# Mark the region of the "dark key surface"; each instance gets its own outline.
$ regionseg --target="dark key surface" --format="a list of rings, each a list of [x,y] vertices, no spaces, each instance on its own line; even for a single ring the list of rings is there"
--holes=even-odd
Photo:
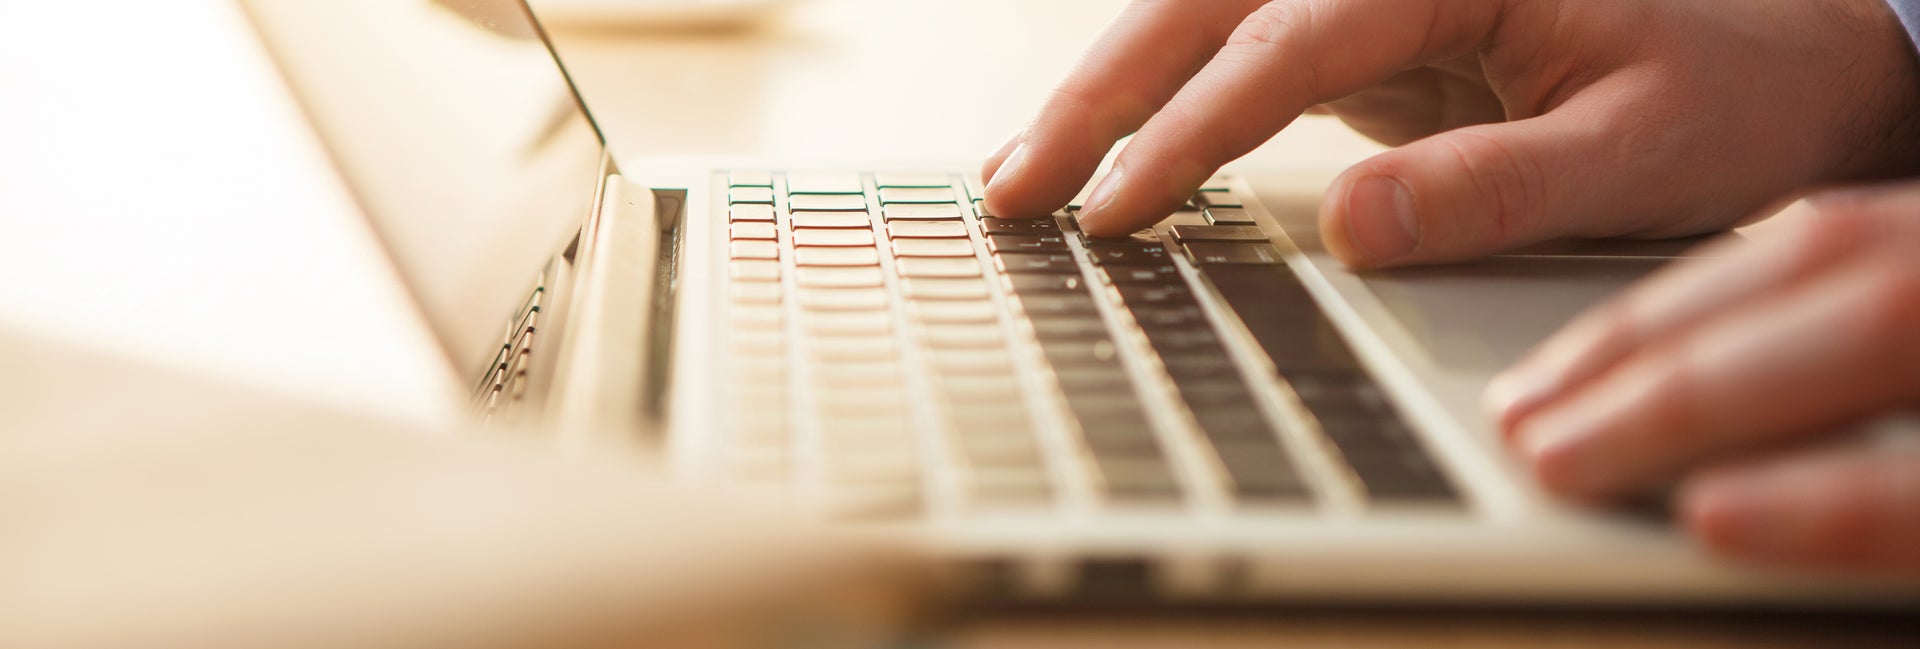
[[[1283,376],[1296,371],[1360,371],[1360,367],[1330,322],[1323,315],[1318,305],[1291,271],[1282,266],[1221,265],[1202,268],[1202,273],[1237,315]]]
[[[1184,286],[1184,282],[1175,266],[1170,263],[1160,265],[1124,266],[1109,266],[1102,269],[1109,282],[1117,286]]]
[[[992,234],[987,236],[989,250],[996,253],[1047,252],[1064,251],[1068,249],[1063,234],[1055,232],[1047,234]]]
[[[1197,265],[1203,266],[1216,265],[1274,265],[1284,263],[1278,251],[1267,243],[1210,242],[1200,241],[1185,244],[1189,258]]]
[[[1124,285],[1116,288],[1120,295],[1129,305],[1188,305],[1197,304],[1189,288],[1182,285]]]
[[[1091,260],[1097,265],[1161,265],[1167,263],[1168,257],[1165,247],[1157,243],[1152,244],[1090,244],[1088,253]]]
[[[1270,239],[1256,226],[1248,225],[1176,225],[1171,228],[1172,235],[1181,242],[1203,241],[1240,242],[1265,242]]]
[[[1212,208],[1239,208],[1243,207],[1242,201],[1233,196],[1232,191],[1218,190],[1203,190],[1195,194],[1193,202],[1203,207]]]
[[[983,235],[1004,234],[1013,234],[1020,235],[1057,233],[1061,231],[1053,218],[1022,219],[983,217],[980,221],[980,228]]]
[[[1015,253],[1009,252],[994,255],[997,268],[1006,273],[1070,273],[1077,276],[1080,271],[1073,254],[1064,252],[1056,253]]]
[[[1118,352],[1112,340],[1058,340],[1048,342],[1041,347],[1049,362],[1057,366],[1086,363],[1109,362],[1118,358]]]
[[[1078,317],[1032,317],[1030,322],[1038,338],[1044,343],[1053,339],[1082,341],[1097,340],[1111,340],[1106,324],[1098,318]]]
[[[1085,278],[1077,274],[1021,273],[1004,275],[1006,286],[1017,294],[1056,293],[1085,293],[1088,288]]]
[[[1252,225],[1256,222],[1245,209],[1236,207],[1220,207],[1218,208],[1207,208],[1206,212],[1209,222],[1215,225]]]
[[[1068,315],[1080,315],[1097,314],[1098,308],[1093,298],[1083,292],[1075,294],[1036,294],[1019,296],[1019,303],[1022,309],[1031,316]]]
[[[1283,266],[1220,265],[1203,268],[1202,274],[1213,284],[1317,420],[1329,440],[1340,451],[1375,501],[1458,502],[1459,496],[1391,406],[1384,393],[1366,372],[1303,285]]]
[[[1237,367],[1223,351],[1219,352],[1184,353],[1177,350],[1171,354],[1162,354],[1162,360],[1167,372],[1176,382],[1199,379],[1234,378],[1239,376]]]

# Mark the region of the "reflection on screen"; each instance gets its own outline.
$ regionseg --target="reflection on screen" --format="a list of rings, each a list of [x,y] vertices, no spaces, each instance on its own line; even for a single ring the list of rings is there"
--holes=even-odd
[[[341,170],[461,371],[474,375],[491,356],[505,320],[520,303],[537,270],[576,231],[587,212],[597,178],[602,143],[518,0],[246,0],[247,7]]]

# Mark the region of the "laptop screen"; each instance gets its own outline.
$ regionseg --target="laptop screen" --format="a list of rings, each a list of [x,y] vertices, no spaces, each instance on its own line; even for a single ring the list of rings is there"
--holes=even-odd
[[[536,274],[582,224],[598,181],[602,141],[519,0],[244,0],[245,6],[336,163],[460,372],[474,377],[491,358],[510,317],[531,289]]]

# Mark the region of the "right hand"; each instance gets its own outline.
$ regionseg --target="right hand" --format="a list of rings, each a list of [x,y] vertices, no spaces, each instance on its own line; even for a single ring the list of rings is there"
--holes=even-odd
[[[1321,208],[1321,229],[1329,250],[1352,266],[1373,267],[1460,260],[1557,237],[1678,237],[1723,229],[1812,184],[1892,176],[1920,169],[1920,70],[1910,41],[1884,0],[1757,0],[1731,3],[1654,0],[1136,0],[1049,101],[1037,120],[985,163],[989,209],[1003,216],[1039,216],[1059,209],[1079,191],[1117,140],[1138,130],[1082,213],[1082,227],[1094,235],[1125,234],[1169,215],[1222,165],[1254,149],[1304,112],[1322,104],[1367,135],[1401,147],[1354,166],[1332,185]]]

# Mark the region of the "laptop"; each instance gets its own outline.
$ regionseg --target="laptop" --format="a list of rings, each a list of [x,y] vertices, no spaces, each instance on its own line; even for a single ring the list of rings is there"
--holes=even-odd
[[[1682,252],[1665,244],[1550,246],[1446,268],[1355,275],[1321,248],[1313,214],[1328,177],[1307,173],[1225,173],[1158,225],[1118,240],[1082,237],[1072,207],[1044,219],[1005,219],[987,212],[972,160],[944,168],[767,161],[706,165],[611,152],[522,0],[242,0],[257,29],[443,349],[447,373],[467,386],[473,419],[503,430],[536,431],[573,452],[638,454],[689,480],[769,487],[836,524],[909,535],[960,570],[980,598],[1018,602],[1371,602],[1840,605],[1911,601],[1911,589],[1725,565],[1704,555],[1655,514],[1574,510],[1543,496],[1504,452],[1476,403],[1485,381],[1569,318]]]

